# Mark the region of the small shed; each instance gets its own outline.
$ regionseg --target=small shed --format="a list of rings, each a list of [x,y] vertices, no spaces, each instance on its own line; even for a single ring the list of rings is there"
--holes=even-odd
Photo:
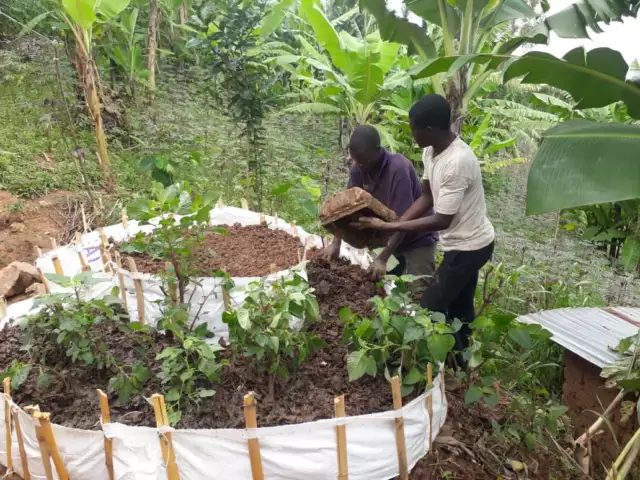
[[[521,316],[517,320],[526,323],[534,323],[540,325],[553,334],[552,340],[565,348],[563,402],[569,409],[568,413],[574,426],[576,437],[583,433],[598,417],[617,395],[619,391],[605,388],[604,381],[600,374],[602,368],[616,361],[621,356],[612,349],[624,338],[637,334],[640,327],[640,308],[616,307],[605,308],[567,308],[543,311]],[[636,415],[626,415],[619,407],[611,417],[614,433],[608,427],[592,440],[592,473],[596,475],[606,471],[638,426]]]

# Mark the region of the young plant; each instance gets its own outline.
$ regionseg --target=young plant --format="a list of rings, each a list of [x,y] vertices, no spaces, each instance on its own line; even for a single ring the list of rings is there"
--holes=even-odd
[[[283,278],[269,285],[265,279],[249,284],[246,291],[247,297],[242,307],[223,313],[223,321],[229,326],[229,340],[235,356],[253,357],[259,370],[269,373],[269,398],[274,399],[275,377],[287,379],[292,371],[308,358],[310,354],[326,345],[323,340],[304,331],[304,326],[310,322],[314,322],[320,320],[319,305],[307,282],[295,273],[292,278],[287,279]]]
[[[129,317],[123,309],[115,287],[111,294],[100,299],[82,300],[82,291],[91,285],[105,280],[94,277],[91,272],[83,272],[73,277],[58,275],[47,275],[48,279],[66,288],[74,289],[72,293],[58,293],[39,298],[36,303],[43,308],[36,314],[29,317],[25,326],[26,334],[26,349],[41,373],[37,380],[39,384],[52,376],[46,373],[47,355],[51,354],[55,359],[58,350],[62,350],[72,363],[88,369],[95,369],[111,377],[109,381],[109,390],[118,393],[120,404],[124,405],[128,403],[133,393],[142,390],[144,383],[151,377],[148,368],[138,361],[132,363],[120,362],[110,351],[105,332],[114,326],[121,330],[134,328],[129,322]],[[16,382],[23,382],[28,373],[23,369],[18,372],[12,372]]]
[[[145,253],[153,258],[162,260],[171,266],[158,272],[167,288],[168,296],[178,296],[172,299],[172,303],[185,304],[185,292],[190,281],[202,273],[194,264],[194,252],[208,234],[217,233],[226,233],[226,229],[209,227],[210,212],[214,205],[215,197],[213,193],[192,197],[187,184],[175,184],[165,188],[156,188],[156,199],[139,199],[130,208],[130,215],[144,224],[149,223],[154,219],[160,218],[153,233],[148,235],[141,232],[121,246],[121,251],[128,253]]]
[[[203,399],[215,395],[215,390],[209,388],[211,383],[219,381],[221,369],[227,363],[218,361],[216,354],[222,347],[216,344],[207,344],[204,339],[209,335],[205,324],[201,324],[192,332],[182,329],[174,323],[166,323],[170,328],[177,342],[176,346],[165,348],[156,356],[156,360],[162,360],[162,369],[157,375],[166,389],[165,399],[169,404],[169,423],[176,424],[181,418],[181,407],[189,402],[198,404]]]
[[[404,396],[426,385],[426,375],[428,364],[432,363],[436,372],[440,363],[444,361],[456,342],[453,335],[461,327],[458,320],[451,325],[447,324],[445,316],[440,313],[427,311],[414,304],[408,284],[414,277],[405,276],[396,278],[394,288],[386,298],[374,297],[373,302],[375,317],[371,319],[357,316],[349,308],[343,308],[340,312],[340,317],[345,324],[343,338],[354,350],[347,359],[347,365],[350,381],[354,381],[365,375],[375,376],[382,371],[388,379],[398,374],[402,379],[402,391]]]

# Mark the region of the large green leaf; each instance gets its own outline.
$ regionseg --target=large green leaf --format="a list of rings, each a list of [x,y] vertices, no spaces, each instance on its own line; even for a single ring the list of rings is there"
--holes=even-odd
[[[115,17],[126,8],[129,4],[131,0],[98,0],[95,4],[95,11],[101,16],[103,20],[109,20]]]
[[[534,18],[536,15],[535,11],[525,2],[522,0],[501,0],[498,4],[481,22],[481,27],[485,29],[490,29],[502,23],[513,20],[527,18]]]
[[[523,76],[522,83],[547,84],[566,91],[578,102],[576,108],[599,108],[622,100],[627,106],[629,115],[635,118],[640,118],[640,88],[625,79],[628,71],[628,66],[620,52],[607,48],[596,48],[586,53],[582,46],[570,51],[561,59],[547,53],[539,52],[531,52],[512,62],[504,72],[504,81]]]
[[[62,5],[65,11],[74,22],[79,25],[85,30],[91,28],[96,19],[96,14],[94,10],[96,4],[96,0],[62,0]]]
[[[418,54],[423,60],[436,57],[437,54],[435,45],[427,34],[426,30],[420,26],[405,19],[397,17],[395,14],[387,9],[385,0],[360,0],[360,4],[372,13],[378,22],[381,37],[385,40],[402,44],[408,46],[409,54]]]
[[[356,65],[354,69],[354,75],[352,85],[356,89],[355,96],[358,101],[363,104],[372,103],[377,97],[384,80],[384,75],[382,71],[378,66],[368,59],[364,59]]]
[[[640,262],[640,232],[627,237],[624,243],[620,258],[623,266],[627,270],[634,271]]]
[[[527,214],[543,213],[578,206],[640,198],[640,160],[637,155],[640,150],[640,126],[613,123],[605,124],[580,120],[573,120],[561,124],[543,133],[543,140],[533,160],[528,179],[527,198]]]
[[[309,23],[313,29],[318,42],[329,54],[334,65],[344,71],[348,68],[348,59],[343,47],[339,36],[332,24],[326,17],[320,8],[311,0],[302,0],[299,8],[301,13]]]
[[[302,103],[294,105],[288,107],[283,110],[284,113],[293,113],[316,114],[341,114],[344,112],[338,107],[330,104],[324,103]]]
[[[286,14],[287,9],[296,3],[296,0],[282,0],[271,8],[271,10],[263,19],[258,31],[262,37],[266,37],[278,29]]]

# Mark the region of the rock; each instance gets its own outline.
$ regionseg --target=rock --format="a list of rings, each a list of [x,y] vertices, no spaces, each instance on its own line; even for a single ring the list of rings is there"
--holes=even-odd
[[[40,282],[40,276],[38,271],[35,266],[24,262],[15,261],[0,271],[0,297],[7,298],[24,293],[28,287],[35,283]]]
[[[22,223],[16,222],[10,225],[10,231],[13,233],[22,233],[26,230],[26,226]]]
[[[52,203],[44,200],[42,200],[38,202],[40,207],[47,208],[52,206]]]
[[[28,295],[38,295],[44,291],[44,285],[41,283],[34,283],[27,287],[24,293]]]

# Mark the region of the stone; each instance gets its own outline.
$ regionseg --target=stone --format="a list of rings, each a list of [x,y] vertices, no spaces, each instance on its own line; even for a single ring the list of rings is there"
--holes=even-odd
[[[26,230],[26,226],[23,223],[17,222],[10,224],[10,231],[13,233],[22,233]]]
[[[24,293],[27,295],[38,295],[44,292],[44,285],[41,283],[34,283],[27,287]]]
[[[28,263],[16,261],[12,263],[0,271],[0,297],[7,298],[24,293],[31,284],[40,283],[40,276],[36,267]]]

